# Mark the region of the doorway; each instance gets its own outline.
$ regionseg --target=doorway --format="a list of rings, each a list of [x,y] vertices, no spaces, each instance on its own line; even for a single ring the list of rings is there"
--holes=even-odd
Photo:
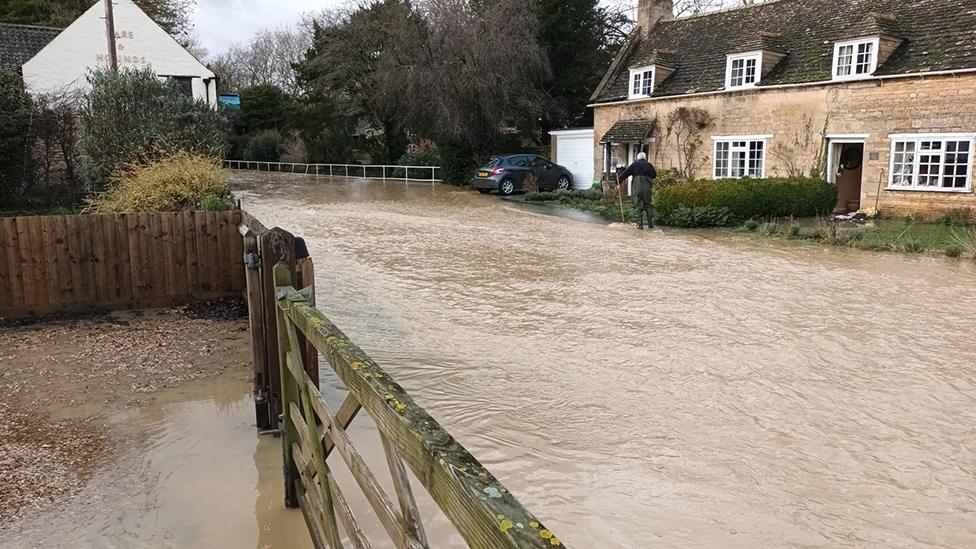
[[[845,213],[858,211],[860,207],[862,183],[864,152],[864,141],[830,141],[830,171],[828,180],[837,186],[838,194],[838,201],[834,212]]]

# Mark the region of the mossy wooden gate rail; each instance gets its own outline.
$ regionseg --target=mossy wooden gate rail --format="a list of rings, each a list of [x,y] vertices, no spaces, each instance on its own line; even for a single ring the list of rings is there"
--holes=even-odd
[[[275,268],[277,308],[277,332],[283,409],[286,504],[302,508],[317,547],[343,548],[340,523],[352,548],[371,547],[332,475],[327,460],[332,450],[337,450],[391,539],[399,549],[422,549],[428,544],[403,463],[407,464],[471,547],[482,549],[561,547],[562,543],[513,497],[509,491],[449,434],[384,371],[317,309],[308,303],[308,297],[293,287],[288,265],[280,262]],[[385,493],[344,430],[362,407],[377,426],[393,479],[398,506]],[[337,411],[333,411],[303,367],[301,335],[319,351],[350,392]]]

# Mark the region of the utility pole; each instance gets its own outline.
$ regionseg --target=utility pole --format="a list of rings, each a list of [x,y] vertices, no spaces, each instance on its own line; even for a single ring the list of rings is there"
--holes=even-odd
[[[119,68],[118,61],[114,15],[113,0],[104,0],[108,51],[109,66],[113,73],[118,73]]]

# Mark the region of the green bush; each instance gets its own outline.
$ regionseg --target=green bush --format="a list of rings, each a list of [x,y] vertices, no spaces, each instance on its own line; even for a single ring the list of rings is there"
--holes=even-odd
[[[654,181],[654,188],[657,190],[667,188],[686,180],[677,169],[671,168],[659,171]]]
[[[965,208],[955,208],[947,210],[943,215],[940,221],[942,225],[953,227],[967,227],[973,225],[974,217],[973,210],[970,208],[963,207]]]
[[[693,207],[679,206],[670,210],[665,214],[659,211],[655,212],[655,222],[662,225],[690,228],[717,227],[727,227],[735,225],[737,221],[728,208],[711,206],[697,206]]]
[[[416,152],[409,152],[400,157],[397,162],[397,165],[404,166],[414,166],[437,167],[441,167],[441,157],[439,151],[435,148],[430,148],[425,150]]]
[[[99,213],[109,213],[151,211],[182,211],[201,207],[212,210],[228,208],[230,192],[225,173],[218,160],[186,152],[179,152],[147,164],[132,163],[121,168],[111,177],[110,189],[89,201],[88,211]]]
[[[85,96],[80,106],[80,147],[88,161],[89,176],[98,188],[105,183],[111,175],[123,166],[133,163],[148,163],[181,150],[216,158],[222,157],[225,151],[228,122],[222,112],[184,96],[177,85],[159,80],[151,68],[141,69],[123,68],[117,75],[106,69],[98,69],[88,75],[90,90]]]
[[[946,256],[953,258],[959,258],[963,253],[963,249],[960,245],[956,244],[948,244],[945,248],[945,252]]]
[[[556,197],[555,193],[549,192],[530,192],[523,195],[522,199],[527,202],[542,202],[555,201],[557,197]]]
[[[204,211],[217,212],[225,211],[234,209],[236,207],[233,201],[228,197],[214,194],[210,194],[205,196],[200,200],[199,209]]]
[[[23,192],[27,185],[29,177],[29,132],[32,122],[32,100],[24,89],[20,77],[16,74],[0,70],[0,205],[9,205]]]
[[[284,145],[281,133],[276,130],[267,130],[254,135],[249,141],[245,155],[245,160],[268,162],[278,162]]]
[[[745,230],[750,231],[748,232],[753,232],[757,231],[760,225],[759,222],[753,219],[750,219],[745,222],[743,226]]]
[[[711,208],[695,218],[706,218],[711,214],[724,225],[748,219],[795,217],[807,217],[829,214],[835,206],[837,199],[837,190],[835,186],[820,180],[804,178],[771,178],[767,179],[701,180],[678,183],[655,191],[654,203],[661,224],[671,224],[673,219],[680,221],[687,219],[690,210],[701,208]],[[727,221],[722,214],[728,214],[731,218]]]

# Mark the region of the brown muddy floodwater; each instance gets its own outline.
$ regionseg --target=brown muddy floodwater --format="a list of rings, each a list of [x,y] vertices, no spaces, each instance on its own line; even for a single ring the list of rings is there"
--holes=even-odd
[[[446,187],[251,173],[233,175],[248,210],[270,226],[279,225],[305,237],[316,263],[319,306],[396,378],[571,548],[976,547],[976,350],[971,339],[976,320],[976,270],[972,262],[878,254],[737,237],[724,233],[643,233],[520,210],[497,199]],[[458,546],[434,520],[433,546]]]

